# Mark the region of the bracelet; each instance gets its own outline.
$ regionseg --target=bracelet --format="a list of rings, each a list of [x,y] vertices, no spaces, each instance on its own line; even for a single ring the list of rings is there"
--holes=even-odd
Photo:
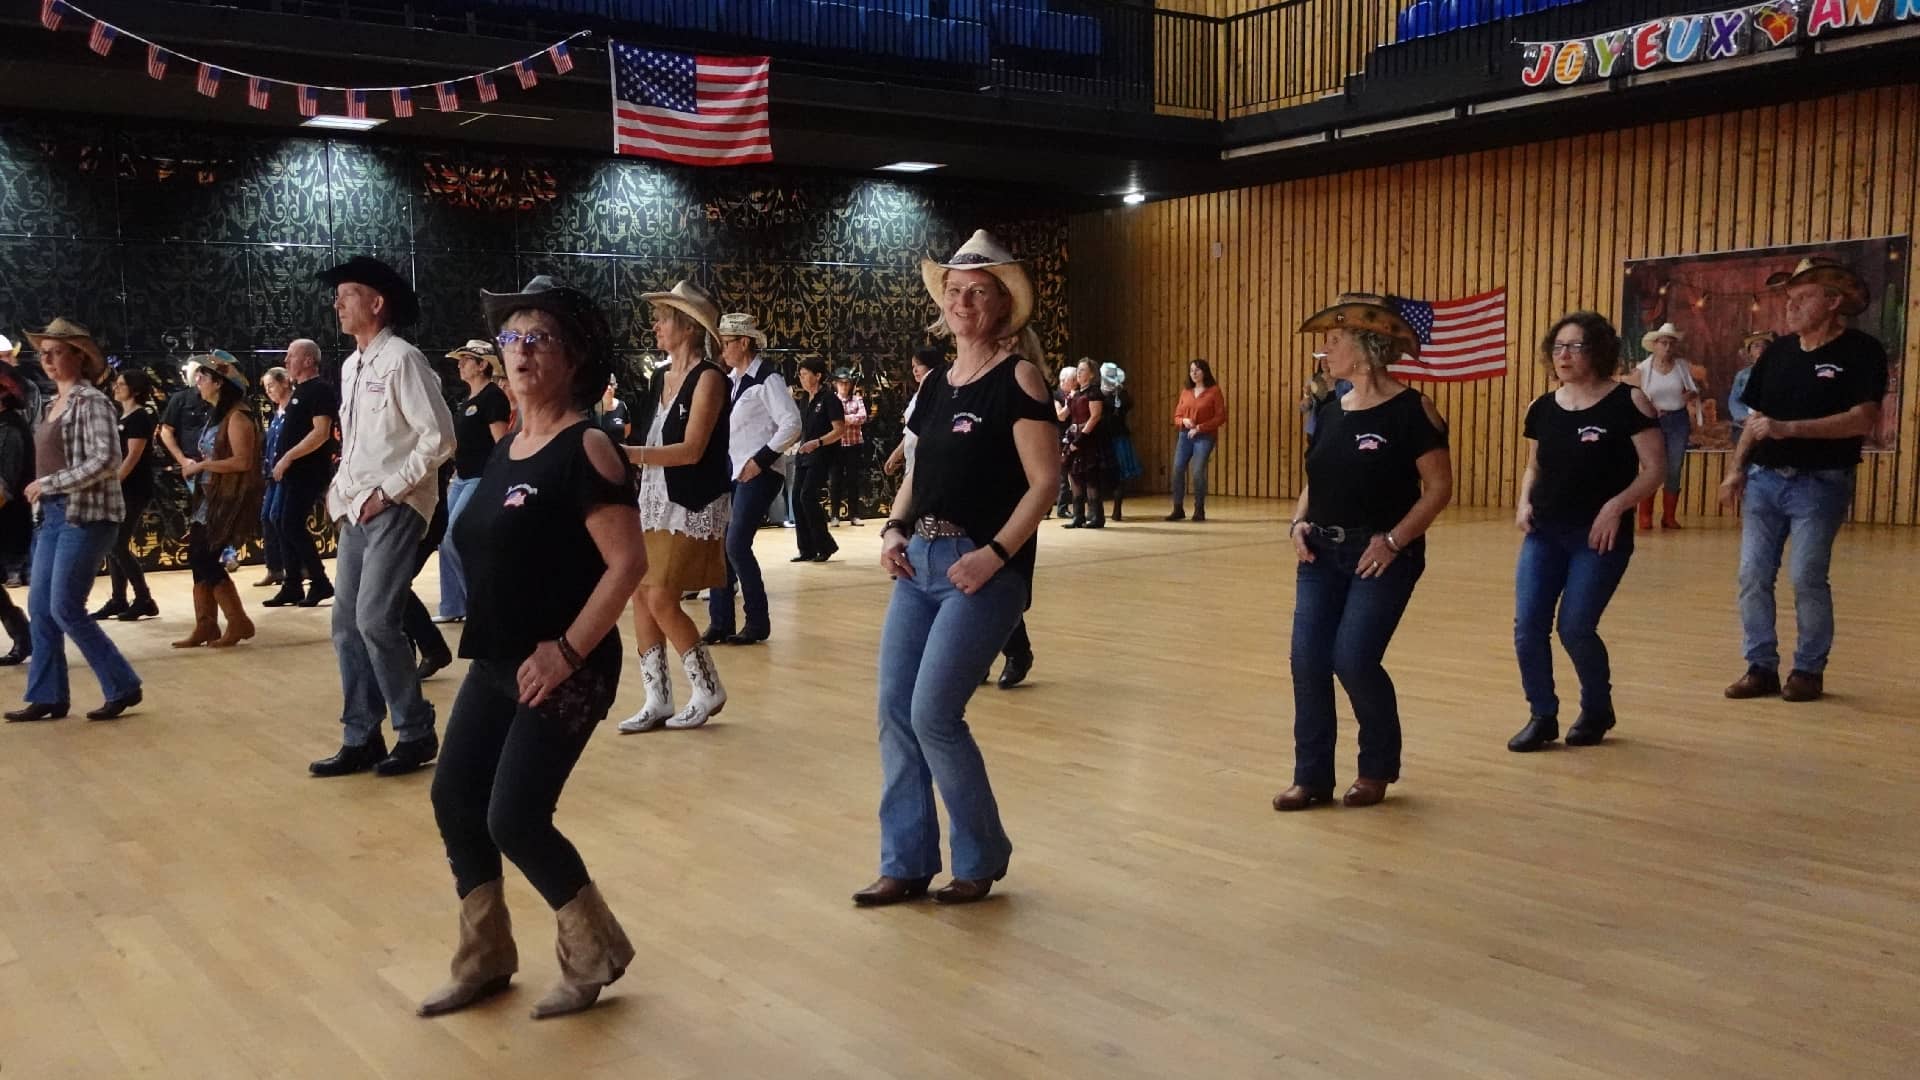
[[[907,536],[911,535],[912,530],[901,520],[891,518],[886,520],[880,533],[883,537],[887,532],[896,530]]]
[[[584,665],[584,660],[570,644],[564,635],[555,639],[555,643],[564,660],[576,671]]]
[[[995,553],[999,557],[1003,564],[1010,564],[1012,558],[1003,545],[996,539],[990,539],[988,542],[988,549]]]
[[[1400,553],[1402,549],[1401,545],[1399,544],[1391,531],[1384,534],[1388,547],[1396,554]]]

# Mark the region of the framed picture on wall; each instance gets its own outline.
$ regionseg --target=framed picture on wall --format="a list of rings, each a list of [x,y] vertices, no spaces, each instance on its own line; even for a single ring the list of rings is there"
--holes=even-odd
[[[1689,450],[1716,452],[1731,451],[1740,410],[1729,401],[1738,376],[1751,362],[1743,343],[1755,332],[1784,333],[1784,292],[1767,285],[1769,276],[1793,270],[1803,258],[1819,256],[1846,264],[1867,283],[1870,305],[1851,320],[1851,325],[1881,340],[1890,361],[1879,429],[1863,446],[1867,452],[1891,452],[1896,445],[1900,415],[1899,398],[1904,360],[1911,249],[1910,237],[1900,236],[1626,261],[1621,327],[1627,365],[1638,365],[1649,353],[1641,344],[1644,336],[1670,322],[1684,337],[1677,351],[1701,393],[1691,407],[1693,426]]]

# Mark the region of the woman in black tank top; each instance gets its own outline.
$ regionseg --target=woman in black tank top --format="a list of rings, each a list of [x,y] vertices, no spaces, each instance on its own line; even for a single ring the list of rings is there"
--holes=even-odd
[[[603,987],[619,978],[635,953],[571,844],[553,825],[553,813],[569,774],[614,698],[622,661],[616,622],[647,567],[638,509],[627,466],[606,434],[589,423],[585,409],[598,397],[611,369],[611,336],[605,318],[583,293],[536,280],[523,294],[482,294],[520,410],[520,427],[497,445],[454,528],[466,576],[469,609],[459,653],[472,662],[451,711],[431,790],[434,810],[461,900],[460,933],[449,982],[419,1004],[424,1017],[454,1011],[505,989],[518,964],[502,884],[502,854],[514,861],[557,915],[561,980],[533,1009],[536,1019],[592,1006]]]
[[[924,381],[908,425],[918,438],[913,475],[900,487],[882,535],[881,564],[896,582],[882,633],[878,708],[882,770],[880,879],[853,895],[855,903],[874,907],[924,896],[941,865],[935,785],[946,805],[950,824],[953,881],[932,895],[938,903],[966,903],[983,899],[1007,870],[1013,848],[1004,831],[979,749],[964,720],[965,706],[1028,604],[1034,561],[1034,535],[1058,484],[1057,432],[1041,372],[1021,355],[1040,355],[1030,328],[1033,288],[1022,266],[982,230],[947,263],[922,262],[923,281],[943,312],[939,327],[957,340],[956,360]]]
[[[1273,799],[1275,810],[1296,811],[1333,799],[1336,729],[1333,689],[1335,674],[1347,692],[1359,729],[1358,777],[1342,799],[1350,807],[1371,806],[1383,800],[1387,785],[1400,779],[1401,732],[1395,688],[1381,661],[1425,565],[1425,532],[1451,497],[1451,468],[1444,421],[1426,397],[1396,381],[1387,368],[1404,354],[1418,355],[1419,339],[1405,319],[1382,297],[1351,293],[1305,322],[1301,333],[1324,332],[1328,375],[1350,381],[1354,389],[1321,405],[1307,457],[1308,483],[1300,494],[1289,533],[1299,559],[1291,650],[1295,705],[1296,761],[1292,785]]]

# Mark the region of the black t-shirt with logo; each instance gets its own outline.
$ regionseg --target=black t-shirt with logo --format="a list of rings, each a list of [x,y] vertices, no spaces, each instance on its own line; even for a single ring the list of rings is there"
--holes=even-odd
[[[1536,522],[1590,526],[1606,502],[1630,487],[1638,474],[1638,455],[1632,441],[1636,433],[1657,426],[1657,421],[1640,410],[1632,401],[1633,387],[1618,383],[1597,402],[1585,409],[1569,410],[1560,405],[1552,391],[1535,400],[1525,417],[1524,435],[1537,442],[1536,466],[1531,498]]]
[[[802,407],[802,441],[824,438],[831,433],[834,422],[844,421],[844,407],[836,394],[822,385]]]
[[[125,495],[140,495],[151,496],[154,490],[155,482],[151,467],[155,451],[154,440],[156,428],[156,417],[147,407],[140,407],[120,417],[118,424],[121,449],[124,459],[130,440],[137,439],[146,441],[139,461],[128,474],[121,487]]]
[[[503,391],[491,381],[454,410],[454,424],[456,447],[453,459],[456,476],[461,479],[475,479],[482,475],[495,446],[491,424],[508,422],[511,412],[510,404]]]
[[[1320,408],[1306,461],[1309,488],[1308,519],[1318,525],[1360,528],[1380,533],[1392,529],[1421,498],[1421,484],[1416,462],[1423,454],[1447,446],[1446,433],[1434,426],[1423,406],[1421,392],[1408,388],[1389,400],[1367,409],[1346,410],[1337,397]]]
[[[281,457],[313,432],[316,420],[324,418],[330,421],[334,432],[338,431],[339,400],[336,391],[324,379],[312,378],[294,385],[283,411],[282,427],[277,446]],[[324,444],[317,449],[297,459],[289,467],[284,480],[323,483],[327,480],[332,456],[330,445]]]
[[[1885,349],[1876,339],[1858,329],[1848,328],[1832,341],[1810,351],[1801,350],[1798,335],[1783,337],[1770,345],[1752,368],[1741,402],[1775,420],[1811,420],[1843,413],[1861,404],[1881,402],[1887,390],[1888,364]],[[1802,438],[1764,440],[1754,445],[1751,462],[1771,468],[1823,469],[1851,468],[1861,460],[1862,437],[1838,439]]]

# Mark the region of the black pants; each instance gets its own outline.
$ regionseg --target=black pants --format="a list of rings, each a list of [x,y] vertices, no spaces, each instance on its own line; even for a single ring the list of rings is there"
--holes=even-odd
[[[230,579],[224,564],[224,545],[213,546],[206,536],[206,526],[195,521],[190,527],[188,539],[188,563],[195,585],[218,586]]]
[[[449,647],[427,608],[415,591],[409,589],[403,604],[403,629],[421,657],[449,654]],[[416,578],[445,537],[448,525],[449,511],[444,491],[420,544],[416,550],[413,574]]]
[[[150,592],[137,558],[131,553],[130,542],[153,495],[151,490],[123,490],[126,510],[108,555],[113,601],[125,602],[130,584],[135,602],[147,602],[151,600]]]
[[[1031,660],[1034,653],[1023,615],[1009,637],[1002,651],[1003,656],[1009,659],[1017,658]]]
[[[324,474],[317,477],[300,476],[290,468],[287,478],[279,483],[275,497],[270,503],[270,523],[283,565],[283,577],[291,583],[328,581],[318,547],[308,525],[311,512],[326,490],[327,480]]]
[[[810,454],[796,456],[794,466],[793,515],[796,525],[798,551],[801,556],[815,557],[833,554],[839,547],[829,534],[827,513],[822,504],[822,494],[827,482],[830,464],[823,455],[825,451],[817,450]]]
[[[537,709],[517,702],[517,661],[474,660],[453,704],[432,784],[432,804],[460,897],[502,875],[502,855],[514,862],[555,911],[567,904],[590,880],[578,851],[552,824],[559,797],[593,731],[611,707],[621,665],[619,642],[612,634],[587,664]]]
[[[862,445],[839,445],[828,451],[832,456],[832,494],[829,504],[830,517],[837,513],[847,519],[861,519],[864,515],[861,505],[863,494],[866,448]]]

